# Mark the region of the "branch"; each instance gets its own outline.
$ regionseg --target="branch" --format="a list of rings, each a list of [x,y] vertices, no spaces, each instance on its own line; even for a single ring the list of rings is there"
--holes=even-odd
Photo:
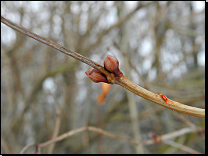
[[[156,138],[152,138],[148,140],[144,141],[136,141],[129,138],[113,134],[114,133],[110,133],[102,129],[90,126],[87,127],[83,127],[69,131],[53,139],[40,144],[31,144],[26,146],[21,150],[20,154],[23,154],[29,147],[34,146],[36,147],[36,152],[40,153],[40,150],[41,148],[49,146],[49,145],[67,138],[78,133],[89,130],[89,131],[93,131],[99,133],[100,133],[108,137],[112,138],[126,141],[131,144],[136,145],[142,144],[143,145],[149,145],[161,142],[168,143],[169,140],[186,134],[192,132],[198,132],[203,131],[204,134],[204,130],[202,129],[197,130],[196,128],[192,127],[183,128],[183,129],[175,131],[174,132],[159,136],[156,136]],[[197,153],[198,152],[194,150],[190,151],[193,153]]]
[[[198,108],[185,105],[175,101],[173,101],[169,99],[165,96],[161,94],[159,95],[145,89],[137,85],[128,79],[123,76],[124,77],[122,77],[116,81],[117,84],[140,96],[146,99],[162,106],[172,110],[175,111],[185,114],[193,116],[205,118],[205,109]]]
[[[110,75],[110,73],[106,70],[102,66],[87,58],[83,56],[64,47],[54,42],[53,41],[38,35],[30,31],[25,28],[18,25],[7,19],[2,16],[1,17],[1,22],[5,24],[15,30],[18,31],[23,34],[32,38],[49,46],[58,50],[63,53],[72,57],[96,69],[102,73],[106,75]]]
[[[170,140],[167,140],[163,142],[169,145],[182,150],[192,154],[203,154],[201,153],[200,153],[197,151],[189,147],[183,145]]]
[[[13,29],[22,33],[32,38],[56,49],[63,53],[72,57],[96,69],[107,77],[108,81],[112,84],[117,84],[140,96],[148,100],[167,108],[181,113],[193,116],[205,118],[205,109],[202,109],[185,105],[178,102],[173,101],[169,99],[165,96],[161,94],[159,95],[149,91],[137,85],[123,76],[119,79],[116,79],[114,74],[107,71],[105,68],[91,60],[87,58],[60,45],[52,41],[36,34],[24,28],[1,16],[1,22],[7,25]]]
[[[92,131],[94,131],[102,134],[109,137],[116,139],[124,140],[132,144],[138,145],[137,144],[139,143],[129,138],[124,137],[116,135],[112,133],[110,133],[100,128],[92,127],[93,126],[89,126],[87,127],[83,127],[73,130],[72,130],[57,137],[44,143],[39,144],[38,146],[41,148],[45,147],[51,144],[64,139],[69,137],[73,135],[87,130]]]
[[[46,147],[56,142],[60,141],[73,135],[87,130],[92,131],[99,133],[100,133],[111,138],[122,140],[129,142],[131,144],[137,145],[140,144],[136,141],[129,138],[128,138],[110,133],[102,129],[90,126],[86,127],[83,127],[69,131],[53,139],[40,144],[31,144],[26,146],[21,150],[20,154],[23,154],[29,147],[34,146],[36,147],[36,151],[40,151],[41,148]]]

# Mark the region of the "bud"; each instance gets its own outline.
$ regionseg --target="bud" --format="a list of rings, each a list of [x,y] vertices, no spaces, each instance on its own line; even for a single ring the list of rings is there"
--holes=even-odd
[[[109,70],[108,71],[113,73],[116,77],[118,80],[122,75],[123,77],[123,73],[119,70],[119,60],[118,62],[117,58],[113,57],[114,56],[107,55],[106,60],[105,58],[104,65],[105,69]]]
[[[89,69],[89,70],[85,72],[88,77],[94,82],[96,83],[101,82],[109,83],[108,82],[108,81],[105,75],[104,75],[97,70],[93,68]]]

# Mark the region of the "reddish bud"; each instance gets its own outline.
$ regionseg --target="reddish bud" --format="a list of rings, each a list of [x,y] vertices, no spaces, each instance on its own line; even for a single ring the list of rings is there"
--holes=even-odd
[[[113,73],[116,77],[118,80],[122,75],[123,77],[123,73],[119,70],[119,60],[118,62],[117,58],[113,57],[114,56],[107,55],[106,60],[105,58],[104,65],[105,69],[109,70],[108,71]]]
[[[105,75],[104,75],[97,70],[93,68],[89,69],[89,70],[85,72],[88,77],[94,82],[96,83],[101,82],[109,83],[108,82],[108,81]]]
[[[154,132],[152,132],[152,139],[153,139],[155,143],[159,143],[161,141],[161,137],[156,135],[156,133]]]

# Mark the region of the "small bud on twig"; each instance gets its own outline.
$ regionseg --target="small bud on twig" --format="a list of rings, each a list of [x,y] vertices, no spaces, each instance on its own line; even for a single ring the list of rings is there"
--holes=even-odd
[[[89,69],[89,70],[85,72],[88,77],[94,82],[96,83],[101,82],[109,83],[108,82],[108,81],[105,75],[104,75],[97,70],[93,68]]]
[[[119,79],[122,75],[123,77],[123,73],[120,71],[119,66],[119,60],[118,62],[117,58],[113,57],[114,56],[107,55],[106,60],[105,58],[104,65],[105,69],[109,70],[108,71],[113,73],[116,77],[116,79]]]

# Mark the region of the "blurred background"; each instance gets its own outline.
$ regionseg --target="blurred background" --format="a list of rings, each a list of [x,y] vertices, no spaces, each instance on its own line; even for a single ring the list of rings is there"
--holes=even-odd
[[[119,60],[119,66],[124,75],[135,83],[157,94],[162,93],[171,99],[194,107],[205,108],[205,2],[86,2],[5,2],[1,3],[1,15],[14,22],[73,51],[81,54],[102,65],[107,54],[114,56]],[[118,85],[111,85],[111,89],[106,97],[104,106],[97,101],[97,97],[102,91],[99,83],[93,83],[85,74],[91,67],[54,49],[9,28],[6,24],[1,24],[1,148],[2,154],[9,153],[19,153],[26,145],[45,142],[71,130],[86,126],[93,126],[121,136],[130,138],[137,141],[144,141],[153,138],[154,134],[163,135],[175,132],[184,128],[194,127],[203,130],[205,126],[205,119],[186,115],[175,112],[155,104],[132,93]],[[134,153],[176,153],[180,154],[193,152],[164,142],[137,146],[121,140],[107,137],[92,131],[86,131],[77,134],[41,149],[41,153]],[[205,153],[205,142],[204,133],[191,132],[174,138],[170,141],[201,153]],[[34,153],[35,147],[31,147],[24,153]]]

